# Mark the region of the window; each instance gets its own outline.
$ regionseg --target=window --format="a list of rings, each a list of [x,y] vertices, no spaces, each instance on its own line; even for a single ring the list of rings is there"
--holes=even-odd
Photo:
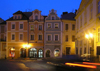
[[[31,40],[34,40],[34,35],[31,35]]]
[[[48,24],[48,28],[51,28],[51,24]]]
[[[68,30],[68,24],[65,25],[65,30]]]
[[[20,29],[23,29],[23,24],[20,24]]]
[[[52,17],[52,20],[54,20],[54,17]]]
[[[15,36],[16,35],[12,34],[12,40],[15,40]]]
[[[78,47],[76,47],[76,55],[78,55]]]
[[[59,50],[55,50],[54,52],[54,56],[57,57],[61,56],[60,55],[60,51]]]
[[[98,28],[98,42],[100,42],[100,28]]]
[[[57,23],[55,24],[55,28],[58,28],[59,27]]]
[[[72,41],[75,42],[75,37],[76,36],[72,35]]]
[[[15,16],[15,19],[17,19],[17,16]]]
[[[87,21],[87,14],[85,10],[84,17],[84,23],[88,22]]]
[[[34,30],[34,25],[31,25],[31,26],[30,30]]]
[[[51,35],[48,35],[48,41],[51,41]]]
[[[68,41],[68,35],[65,36],[65,41],[69,42]]]
[[[38,20],[38,16],[35,16],[35,20]]]
[[[55,35],[55,41],[58,41],[58,35]]]
[[[15,24],[12,24],[12,29],[15,29]]]
[[[72,26],[72,30],[75,30],[75,25],[73,24]]]
[[[39,25],[39,30],[42,30],[42,25]]]
[[[42,35],[39,35],[39,36],[38,40],[42,40]]]
[[[100,13],[100,0],[98,3],[98,13]]]
[[[20,16],[18,16],[18,19],[20,19]]]
[[[23,34],[20,34],[20,40],[23,40]]]

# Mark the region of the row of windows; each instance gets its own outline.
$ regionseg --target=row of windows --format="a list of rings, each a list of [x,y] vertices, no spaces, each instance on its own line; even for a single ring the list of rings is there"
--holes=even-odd
[[[55,23],[54,28],[59,28],[59,24],[57,23]],[[48,22],[47,28],[52,28],[52,25],[49,23]],[[72,24],[72,30],[75,30],[75,26],[76,25]],[[68,24],[65,25],[65,30],[68,30]]]
[[[19,36],[19,40],[23,40],[23,34],[20,34]],[[38,35],[38,40],[42,40],[42,35]],[[15,40],[15,34],[12,34],[12,40]],[[30,40],[34,40],[34,35],[31,35],[31,36]]]
[[[23,24],[20,24],[20,25],[19,29],[23,29]],[[15,29],[15,24],[12,24],[12,29]]]

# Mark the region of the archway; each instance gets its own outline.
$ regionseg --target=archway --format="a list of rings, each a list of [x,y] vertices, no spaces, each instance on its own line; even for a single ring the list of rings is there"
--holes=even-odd
[[[29,51],[29,57],[32,58],[36,58],[37,56],[37,49],[33,48],[30,48]]]
[[[24,58],[26,57],[26,49],[25,48],[21,48],[21,55],[20,56]]]
[[[55,57],[59,57],[60,55],[60,51],[58,49],[54,51],[54,55]]]
[[[47,50],[46,53],[46,57],[50,57],[50,50]]]
[[[39,49],[38,53],[38,57],[41,58],[43,57],[43,50],[41,49]]]

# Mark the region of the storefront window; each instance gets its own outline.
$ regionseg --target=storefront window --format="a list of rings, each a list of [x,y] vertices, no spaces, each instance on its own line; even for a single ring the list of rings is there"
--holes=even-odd
[[[10,56],[11,57],[15,57],[15,48],[11,48],[10,51],[9,57]]]
[[[61,56],[60,55],[60,51],[59,50],[55,50],[54,52],[54,56],[57,57]]]
[[[40,49],[38,55],[40,56],[38,57],[43,57],[43,53],[42,49]]]

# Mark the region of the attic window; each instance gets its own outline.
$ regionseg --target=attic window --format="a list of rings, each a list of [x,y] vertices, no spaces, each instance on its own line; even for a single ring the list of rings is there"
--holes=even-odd
[[[20,19],[20,16],[18,16],[18,19]]]
[[[52,16],[52,20],[54,20],[54,16]]]
[[[15,16],[15,19],[17,19],[17,16]]]

